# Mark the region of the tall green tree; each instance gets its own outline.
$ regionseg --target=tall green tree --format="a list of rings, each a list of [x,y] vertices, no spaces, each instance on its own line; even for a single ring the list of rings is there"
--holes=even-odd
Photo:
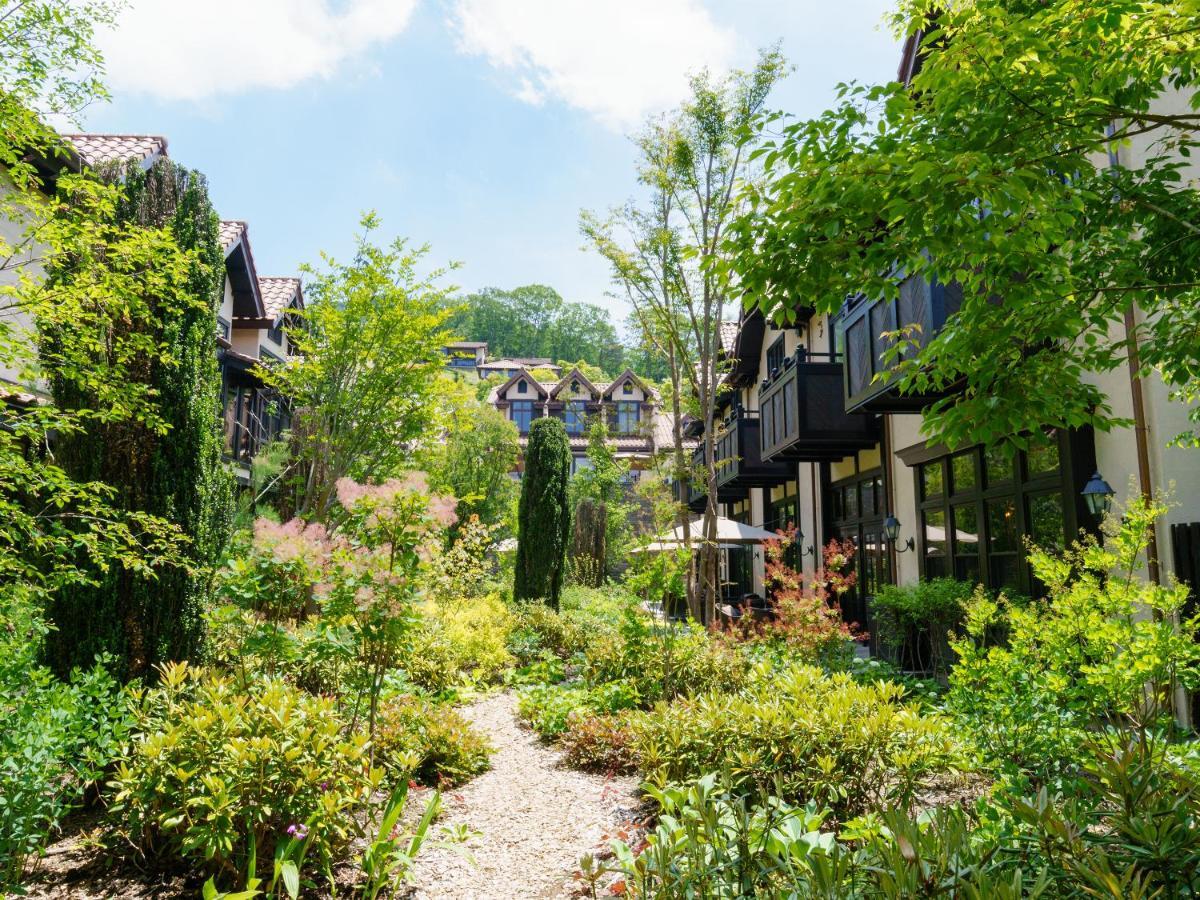
[[[580,230],[610,266],[614,282],[633,306],[639,339],[655,348],[668,364],[674,417],[674,457],[676,477],[701,480],[707,492],[697,569],[689,580],[689,607],[694,618],[711,622],[719,593],[716,515],[715,415],[720,384],[720,323],[725,319],[730,287],[723,275],[730,259],[725,233],[742,210],[742,185],[756,174],[749,161],[757,140],[752,128],[773,86],[787,69],[778,49],[767,49],[753,70],[716,78],[706,71],[691,78],[691,94],[679,109],[649,124],[636,141],[639,153],[637,177],[646,194],[641,204],[631,202],[603,217],[584,211]],[[701,472],[692,472],[681,431],[685,392],[693,398],[696,413],[705,425],[703,442],[705,463]],[[688,520],[687,510],[681,506],[678,513],[682,525]],[[691,553],[691,530],[685,530],[687,549]]]
[[[556,418],[544,417],[534,421],[530,427],[518,509],[518,538],[514,582],[514,600],[540,600],[557,610],[563,579],[567,546],[570,535],[569,483],[571,455],[568,437],[563,423]]]
[[[131,364],[136,384],[153,401],[163,428],[153,428],[136,418],[91,422],[84,430],[61,437],[56,452],[65,470],[77,481],[105,483],[113,489],[112,502],[121,509],[153,516],[174,524],[186,538],[186,564],[150,576],[123,564],[96,570],[90,584],[64,586],[53,597],[47,613],[55,628],[47,638],[47,658],[60,675],[89,664],[101,651],[117,655],[127,676],[145,676],[158,664],[195,657],[203,638],[202,617],[213,587],[213,575],[228,540],[232,516],[232,477],[221,456],[220,381],[213,324],[223,294],[224,258],[218,234],[218,217],[209,200],[205,178],[162,158],[147,170],[135,162],[107,173],[119,196],[111,216],[113,224],[166,232],[180,251],[177,296],[145,298],[142,317],[113,323],[90,335],[95,353],[82,355],[81,363],[112,366],[108,345],[114,331],[146,334],[150,344],[165,348],[162,355]],[[108,401],[101,390],[63,370],[63,343],[77,341],[79,336],[64,334],[65,324],[46,316],[41,323],[43,356],[58,366],[52,386],[55,405],[64,410],[95,410]],[[59,260],[50,268],[50,284],[70,289],[78,270],[73,260]]]
[[[262,368],[262,379],[294,402],[294,465],[288,477],[292,499],[290,512],[315,521],[337,514],[336,482],[345,476],[364,483],[390,478],[409,465],[422,444],[438,433],[439,406],[434,400],[444,364],[443,348],[452,338],[446,327],[450,288],[441,284],[445,269],[422,275],[417,270],[428,248],[414,248],[400,238],[383,247],[371,240],[380,223],[375,213],[364,215],[353,261],[344,264],[323,253],[324,269],[306,268],[306,304],[301,325],[288,331],[297,355],[289,364]]]
[[[511,514],[518,487],[512,475],[516,468],[520,450],[518,432],[513,422],[493,406],[476,399],[469,386],[464,384],[443,387],[451,407],[447,412],[443,439],[429,447],[424,466],[429,476],[431,488],[437,492],[451,494],[458,499],[459,525],[474,515],[485,525],[501,525],[505,533],[512,528]]]
[[[1092,374],[1131,365],[1140,378],[1155,371],[1185,399],[1200,398],[1200,193],[1189,158],[1200,138],[1200,35],[1197,3],[1150,0],[971,0],[959,4],[903,0],[892,19],[900,37],[920,38],[920,65],[910,84],[841,85],[839,105],[811,121],[762,123],[770,138],[760,152],[769,179],[746,190],[747,210],[729,236],[736,253],[731,279],[742,299],[771,313],[807,305],[832,314],[848,295],[895,297],[906,274],[963,286],[962,308],[938,335],[901,335],[888,362],[899,389],[918,393],[954,390],[929,406],[923,423],[930,438],[951,445],[1010,440],[1048,426],[1120,426]]]

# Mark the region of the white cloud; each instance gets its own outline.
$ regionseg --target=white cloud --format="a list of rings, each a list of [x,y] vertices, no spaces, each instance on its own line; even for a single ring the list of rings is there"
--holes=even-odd
[[[730,67],[737,42],[732,31],[718,27],[698,0],[456,0],[451,14],[462,52],[485,57],[491,65],[513,76],[512,92],[518,99],[537,105],[552,97],[591,114],[617,131],[635,126],[648,114],[674,106],[686,94],[688,74],[706,66],[718,71]]]
[[[260,88],[285,89],[312,77],[330,77],[344,62],[376,44],[393,38],[405,29],[418,0],[280,0],[134,0],[122,15],[116,29],[99,37],[107,62],[107,82],[116,92],[148,94],[165,100],[200,100]]]

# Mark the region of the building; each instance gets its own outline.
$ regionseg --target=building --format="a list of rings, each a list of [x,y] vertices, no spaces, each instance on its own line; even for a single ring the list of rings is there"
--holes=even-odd
[[[477,369],[487,362],[488,342],[464,341],[458,341],[447,345],[443,350],[447,357],[446,367],[452,371],[461,372],[477,375]]]
[[[953,284],[933,284],[911,277],[900,281],[896,301],[851,296],[835,315],[811,314],[789,328],[776,327],[757,310],[722,328],[722,352],[729,372],[714,435],[720,513],[757,526],[775,529],[794,523],[801,533],[802,568],[812,573],[822,545],[835,537],[855,543],[857,587],[842,603],[845,618],[873,631],[868,600],[881,584],[949,576],[1023,594],[1038,592],[1026,558],[1024,539],[1058,547],[1099,525],[1082,492],[1096,472],[1112,485],[1118,503],[1129,500],[1131,477],[1145,469],[1153,491],[1172,491],[1175,504],[1157,528],[1158,562],[1164,579],[1173,575],[1200,588],[1200,452],[1168,446],[1174,436],[1189,429],[1188,410],[1156,375],[1133,381],[1123,368],[1090,376],[1118,417],[1135,420],[1137,406],[1144,407],[1144,428],[1098,433],[1085,429],[1050,432],[1048,445],[1026,452],[976,446],[953,451],[922,439],[923,411],[935,397],[899,393],[880,373],[886,340],[880,335],[919,322],[922,335],[934,334],[958,308],[962,291]],[[723,550],[731,597],[763,588],[764,561],[758,549]],[[1116,162],[1136,165],[1148,146],[1135,140]],[[704,487],[691,486],[684,498],[695,512],[704,509]],[[915,43],[909,42],[900,78],[911,76]],[[1192,163],[1185,177],[1200,177],[1200,167]]]
[[[661,397],[657,391],[628,370],[611,382],[593,382],[576,368],[557,381],[538,381],[530,369],[520,367],[504,382],[489,391],[488,402],[507,416],[517,427],[522,448],[526,447],[529,428],[534,420],[544,417],[554,417],[563,421],[569,437],[572,455],[572,472],[589,465],[587,426],[597,419],[606,422],[617,456],[631,462],[631,476],[635,481],[640,471],[648,468],[655,454],[672,447],[671,418],[662,409]]]
[[[547,370],[561,376],[562,369],[549,358],[529,357],[507,357],[495,360],[486,361],[477,366],[477,373],[480,378],[498,375],[509,379],[521,371],[538,369]]]

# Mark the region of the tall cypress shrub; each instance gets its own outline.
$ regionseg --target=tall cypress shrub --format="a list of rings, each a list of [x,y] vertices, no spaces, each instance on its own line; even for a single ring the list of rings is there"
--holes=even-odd
[[[518,510],[518,539],[514,583],[514,600],[540,599],[554,609],[558,609],[570,529],[569,482],[571,456],[568,436],[562,422],[555,418],[541,418],[532,423],[529,432]]]
[[[224,258],[219,238],[219,222],[202,175],[162,158],[147,170],[133,163],[105,175],[122,186],[122,200],[113,213],[114,224],[166,229],[187,256],[186,270],[176,282],[184,296],[150,298],[157,314],[121,326],[153,335],[171,349],[168,359],[148,357],[140,370],[142,384],[156,396],[160,415],[170,428],[164,435],[135,420],[99,421],[85,433],[64,438],[56,451],[65,469],[77,480],[104,482],[114,490],[113,504],[126,511],[153,514],[177,525],[188,540],[188,567],[165,568],[152,579],[120,567],[96,572],[92,584],[63,588],[51,600],[46,615],[54,626],[46,642],[47,661],[60,674],[91,664],[97,653],[111,653],[125,678],[144,677],[163,661],[194,659],[203,643],[202,615],[213,588],[213,574],[228,541],[232,520],[232,474],[222,460],[221,381],[216,356],[216,314],[223,296]],[[104,401],[71,382],[60,381],[52,385],[55,403],[72,408],[101,409]]]

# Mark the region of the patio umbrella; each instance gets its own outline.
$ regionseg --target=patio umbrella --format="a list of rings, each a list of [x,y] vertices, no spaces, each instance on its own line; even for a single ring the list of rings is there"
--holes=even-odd
[[[635,548],[629,551],[630,554],[642,553],[665,552],[673,551],[683,549],[685,545],[681,542],[659,540],[642,547]],[[717,548],[724,550],[733,549],[741,545],[729,543],[720,543]]]
[[[740,545],[759,544],[780,538],[777,533],[722,517],[717,517],[715,521],[716,527],[716,539],[719,544],[732,545]],[[684,530],[677,525],[670,533],[658,537],[657,541],[665,545],[683,546],[684,542]],[[692,541],[700,541],[705,537],[703,519],[696,519],[687,524]]]

